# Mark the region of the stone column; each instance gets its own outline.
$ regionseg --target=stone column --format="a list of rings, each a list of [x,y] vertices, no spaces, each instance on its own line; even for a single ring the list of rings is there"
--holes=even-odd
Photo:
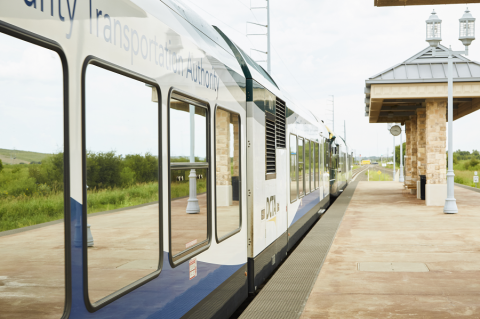
[[[217,206],[232,206],[231,166],[230,159],[230,113],[221,109],[217,109],[216,114],[216,182]]]
[[[420,198],[420,187],[421,189],[420,180],[420,175],[426,175],[426,108],[421,108],[417,110],[417,158],[416,156],[417,162],[417,177],[418,175],[417,184],[417,197]]]
[[[416,194],[417,182],[418,177],[417,170],[417,119],[416,115],[414,116],[410,116],[410,120],[409,131],[407,131],[407,136],[408,134],[407,141],[408,141],[407,148],[409,155],[407,160],[408,164],[407,171],[408,169],[408,175],[410,178],[407,183],[407,187],[410,191],[411,194]]]
[[[234,146],[233,161],[233,176],[239,176],[239,168],[240,162],[239,164],[240,159],[239,154],[240,150],[239,149],[240,144],[239,143],[239,116],[235,114],[231,114],[231,122],[233,125],[233,136],[234,140],[233,142]]]
[[[426,206],[444,206],[447,195],[446,176],[446,122],[447,100],[433,100],[427,100],[426,107],[426,154],[427,162],[426,173],[427,177],[426,194]]]
[[[411,174],[411,163],[410,159],[411,155],[411,146],[410,148],[411,140],[411,136],[410,138],[411,130],[411,122],[412,121],[409,120],[405,121],[405,134],[406,138],[405,155],[405,162],[404,164],[405,168],[404,185],[406,188],[411,182],[412,175]]]

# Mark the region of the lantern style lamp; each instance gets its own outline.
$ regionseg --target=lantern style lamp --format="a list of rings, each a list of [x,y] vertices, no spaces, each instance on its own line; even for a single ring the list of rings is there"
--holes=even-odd
[[[468,47],[472,42],[475,38],[475,19],[467,8],[465,12],[462,17],[462,18],[459,19],[460,24],[459,27],[459,40],[464,44],[465,48],[466,54],[468,54]]]
[[[442,39],[441,38],[441,24],[442,20],[438,18],[438,17],[433,9],[433,11],[427,21],[426,19],[426,40],[430,45],[431,47],[435,48],[438,46]]]

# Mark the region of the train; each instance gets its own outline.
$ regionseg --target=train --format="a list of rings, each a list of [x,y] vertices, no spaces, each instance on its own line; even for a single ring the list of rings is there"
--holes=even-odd
[[[6,202],[54,199],[59,211],[49,210],[50,221],[30,221],[26,211],[19,210],[25,221],[0,232],[0,318],[229,318],[249,296],[254,295],[316,221],[343,191],[352,178],[353,156],[347,143],[304,106],[295,102],[283,87],[217,26],[211,25],[181,0],[51,0],[0,1],[0,81],[2,85],[0,103],[0,149],[16,148],[41,154],[56,153],[40,162],[6,164],[0,174],[0,199]],[[25,186],[18,184],[10,192],[22,188],[13,200],[3,188],[7,172],[13,176],[25,173]],[[9,209],[0,207],[0,220],[7,220]]]

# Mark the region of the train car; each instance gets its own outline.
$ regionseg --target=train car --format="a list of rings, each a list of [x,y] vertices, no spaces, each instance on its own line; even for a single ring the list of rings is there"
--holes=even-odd
[[[297,105],[264,69],[256,63],[219,28],[211,26],[181,1],[123,0],[56,1],[24,0],[12,2],[0,1],[0,127],[0,151],[20,149],[8,164],[0,167],[0,285],[0,318],[228,318],[273,272],[298,241],[346,186],[351,178],[351,157],[346,143],[304,107]]]

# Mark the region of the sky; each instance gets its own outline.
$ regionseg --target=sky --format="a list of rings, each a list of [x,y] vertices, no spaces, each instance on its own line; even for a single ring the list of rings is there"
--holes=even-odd
[[[434,8],[442,21],[442,45],[451,45],[454,50],[464,50],[458,38],[458,20],[465,12],[466,5],[408,6],[390,7],[373,7],[374,0],[298,0],[294,1],[276,0],[270,2],[271,52],[272,76],[297,102],[307,107],[327,123],[331,117],[328,111],[328,101],[333,94],[335,103],[335,132],[343,137],[345,120],[347,142],[357,155],[368,156],[384,155],[393,150],[393,138],[387,130],[387,124],[370,124],[364,114],[364,88],[366,79],[396,64],[404,61],[427,47],[425,39],[425,22]],[[265,7],[265,0],[181,0],[210,23],[216,25],[256,60],[265,60],[265,55],[250,49],[266,51],[266,36],[246,36],[248,22],[267,24],[266,9],[249,9],[249,7]],[[454,149],[470,150],[480,149],[480,135],[470,133],[480,122],[480,110],[454,122]],[[480,62],[480,41],[474,41],[469,49],[469,59]],[[474,17],[480,18],[480,4],[468,4],[469,9]],[[249,24],[247,33],[265,33],[265,28]],[[267,63],[259,63],[266,68]],[[396,137],[397,146],[400,140]]]
[[[366,79],[414,55],[429,46],[425,39],[425,22],[434,8],[442,21],[443,45],[450,45],[457,50],[463,49],[458,37],[458,20],[463,14],[466,5],[409,6],[405,7],[373,7],[373,0],[345,0],[341,1],[315,0],[275,0],[270,3],[272,74],[275,80],[299,104],[309,108],[318,117],[328,123],[331,117],[327,105],[333,94],[335,103],[335,132],[343,137],[345,122],[347,143],[357,156],[383,156],[393,148],[393,138],[387,130],[387,124],[370,124],[364,114],[364,88]],[[56,152],[63,148],[61,121],[62,111],[62,90],[60,62],[56,54],[4,35],[0,34],[0,122],[1,148],[12,148],[42,152]],[[249,7],[265,7],[266,0],[182,0],[184,4],[191,7],[209,23],[217,26],[256,60],[265,60],[265,55],[251,49],[266,51],[266,36],[246,36],[246,33],[265,33],[265,28],[251,24],[247,26],[247,22],[266,24],[266,9],[249,9]],[[120,153],[126,153],[122,145],[132,145],[132,152],[144,153],[146,149],[156,155],[156,141],[146,138],[137,139],[138,143],[132,143],[131,134],[118,127],[120,112],[103,113],[103,125],[114,127],[119,135],[100,139],[95,131],[100,126],[91,120],[92,125],[87,134],[87,148],[94,151],[115,149]],[[134,86],[135,103],[140,116],[150,115],[151,122],[134,133],[146,137],[154,130],[154,115],[149,107],[151,91],[141,83],[128,79],[118,79],[125,88],[122,95],[95,93],[95,84],[90,87],[91,101],[98,104],[113,103],[115,99],[132,104],[134,100],[127,100],[127,87]],[[454,149],[471,150],[480,148],[480,138],[478,134],[470,134],[480,120],[480,112],[478,111],[454,122]],[[480,62],[480,41],[473,41],[468,58]],[[105,91],[107,74],[97,73],[95,82]],[[474,17],[480,17],[480,4],[469,4],[469,8]],[[182,143],[179,147],[178,153],[187,152],[187,145]],[[22,108],[11,107],[20,103],[26,107]],[[131,122],[137,120],[130,115],[126,115]],[[118,138],[121,142],[106,142]],[[103,112],[92,107],[95,112]]]

